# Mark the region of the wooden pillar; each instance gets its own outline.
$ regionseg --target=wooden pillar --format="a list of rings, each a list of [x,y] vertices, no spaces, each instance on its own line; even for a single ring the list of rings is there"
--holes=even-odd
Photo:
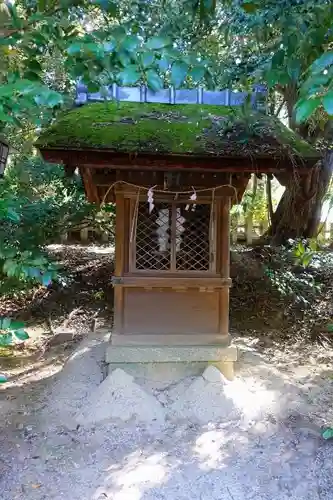
[[[253,215],[252,211],[249,211],[246,216],[245,219],[245,231],[246,243],[249,245],[251,245],[253,241]]]
[[[116,207],[115,242],[115,277],[119,278],[123,276],[125,269],[125,240],[126,236],[125,225],[126,216],[125,209],[125,201],[123,192],[119,189],[116,190]],[[124,313],[124,289],[122,285],[115,282],[114,285],[114,315],[113,334],[118,335],[123,333]]]
[[[92,203],[97,203],[98,205],[100,201],[99,199],[97,187],[94,182],[91,170],[89,167],[80,167],[80,171],[83,182],[86,195],[87,199]]]
[[[266,230],[267,232],[269,226],[269,222],[268,219],[263,219],[265,220],[261,221],[259,229],[260,231],[260,236],[261,236],[266,233]]]
[[[230,205],[231,207],[230,197],[225,197],[221,199],[220,206],[219,238],[218,239],[220,247],[220,257],[219,261],[220,267],[220,272],[221,276],[226,282],[225,286],[220,289],[219,316],[219,332],[221,343],[226,344],[230,344],[229,325],[229,284],[228,280],[230,279]]]
[[[80,234],[80,238],[81,242],[86,243],[88,242],[89,236],[89,229],[87,228],[83,228],[85,229],[81,229]]]

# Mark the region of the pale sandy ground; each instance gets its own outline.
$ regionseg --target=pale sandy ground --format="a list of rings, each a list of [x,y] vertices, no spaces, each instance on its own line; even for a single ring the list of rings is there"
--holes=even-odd
[[[332,404],[333,388],[332,352],[328,349],[300,350],[295,345],[283,350],[275,348],[259,355],[250,340],[238,340],[242,353],[235,382],[207,382],[201,377],[186,380],[164,392],[140,394],[141,389],[134,381],[118,372],[118,377],[100,385],[103,378],[103,359],[106,337],[97,334],[84,340],[64,366],[64,357],[58,357],[9,371],[10,380],[0,393],[0,500],[100,500],[104,499],[125,500],[333,500],[333,443],[323,441],[320,436],[320,427],[333,422]],[[147,404],[141,405],[133,400],[141,394]],[[102,398],[96,402],[96,391]]]

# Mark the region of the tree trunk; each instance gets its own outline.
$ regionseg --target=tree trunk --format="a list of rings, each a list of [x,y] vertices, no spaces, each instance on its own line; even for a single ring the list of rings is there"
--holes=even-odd
[[[319,226],[323,200],[329,185],[333,168],[333,152],[327,152],[315,168],[311,169],[308,174],[297,175],[297,171],[290,172],[290,175],[276,176],[280,183],[286,187],[285,191],[275,212],[272,219],[272,223],[269,234],[272,244],[278,245],[282,244],[290,239],[301,238],[310,238],[315,237]]]
[[[310,170],[308,174],[299,174],[296,168],[288,174],[274,174],[278,181],[285,187],[285,191],[271,219],[271,226],[263,241],[279,245],[296,238],[309,238],[317,236],[323,201],[331,179],[333,167],[333,152],[326,152],[316,167]],[[298,125],[295,118],[295,105],[299,96],[297,87],[295,83],[280,89],[286,105],[289,127],[300,134],[302,138],[314,144],[318,138],[328,138],[328,134],[331,134],[331,123],[329,120],[324,130],[319,127],[310,127],[309,123]]]

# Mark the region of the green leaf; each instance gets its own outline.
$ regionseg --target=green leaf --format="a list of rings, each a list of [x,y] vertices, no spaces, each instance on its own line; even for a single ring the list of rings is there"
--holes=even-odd
[[[304,94],[304,92],[311,94],[310,95],[315,93],[319,91],[324,87],[322,86],[326,86],[330,77],[329,74],[323,75],[325,74],[315,74],[306,80],[301,89],[301,90]]]
[[[324,108],[329,115],[333,115],[333,91],[329,91],[323,98],[322,102],[324,107]]]
[[[0,384],[6,383],[8,380],[6,376],[2,374],[0,374]]]
[[[313,42],[313,44],[317,47],[322,45],[325,43],[325,39],[327,35],[327,27],[325,26],[318,28],[318,26],[315,26],[315,29],[308,31],[307,29],[307,38],[310,38]]]
[[[127,52],[121,51],[119,53],[118,51],[118,56],[119,60],[124,68],[128,67],[127,66],[131,65],[131,58],[128,54]]]
[[[41,278],[41,283],[42,281],[43,286],[49,286],[52,282],[52,277],[51,273],[46,272],[48,273],[43,274]]]
[[[126,31],[124,27],[119,25],[115,27],[114,27],[111,32],[113,37],[118,41],[122,40],[126,35]]]
[[[0,86],[0,96],[3,97],[11,97],[16,89],[15,88],[14,84],[6,84]]]
[[[318,249],[318,247],[316,239],[313,238],[309,240],[309,248],[314,252],[316,252]]]
[[[171,81],[172,83],[176,88],[180,86],[184,81],[186,77],[188,70],[188,66],[186,63],[177,61],[172,65],[171,74]]]
[[[331,323],[332,324],[328,324],[326,328],[327,330],[327,332],[333,333],[333,324]]]
[[[123,71],[119,73],[119,77],[121,80],[123,85],[132,85],[136,83],[140,78],[140,74],[137,70],[137,69],[136,65],[128,65]]]
[[[8,333],[4,334],[0,334],[0,346],[7,346],[11,344],[12,344],[13,338],[12,333]]]
[[[195,83],[197,83],[201,81],[205,74],[205,68],[201,66],[199,66],[191,69],[191,70],[189,73],[189,75]]]
[[[19,223],[20,221],[20,216],[14,209],[10,208],[8,208],[7,212],[7,216],[8,220],[9,220],[15,223]]]
[[[12,116],[7,113],[9,112],[4,111],[3,105],[2,107],[0,104],[0,122],[14,123],[12,122],[14,121]]]
[[[163,72],[167,71],[170,65],[170,59],[167,57],[162,55],[161,59],[159,59],[157,60],[157,64],[160,70]]]
[[[3,265],[3,272],[9,276],[11,275],[15,272],[17,265],[17,264],[14,260],[10,259],[6,259]]]
[[[299,60],[295,59],[292,59],[288,61],[288,73],[291,78],[296,81],[297,81],[301,73],[301,64]]]
[[[28,71],[24,72],[24,78],[33,81],[39,81],[41,80],[40,75],[32,71]]]
[[[103,48],[106,53],[110,53],[113,52],[116,46],[115,42],[113,41],[107,41],[103,43]]]
[[[306,254],[305,254],[302,259],[302,266],[306,268],[307,267],[308,267],[312,259],[313,255],[310,253]]]
[[[333,428],[327,428],[326,430],[322,432],[322,435],[323,439],[328,440],[333,438]]]
[[[52,108],[63,103],[63,98],[60,93],[57,92],[49,89],[45,88],[37,95],[36,95],[34,99],[36,103],[36,104]]]
[[[82,48],[82,43],[80,42],[76,42],[72,44],[67,48],[67,53],[70,55],[74,55],[80,53]]]
[[[148,70],[146,74],[147,82],[148,86],[154,91],[157,91],[163,88],[163,81],[156,71],[151,69],[149,70]]]
[[[282,49],[280,49],[273,55],[271,65],[273,70],[274,69],[275,69],[283,64],[285,55],[285,51]]]
[[[143,67],[146,68],[150,66],[151,66],[154,61],[154,54],[150,52],[144,52],[143,54],[142,52],[141,58]]]
[[[203,1],[204,7],[205,12],[210,13],[214,12],[216,8],[216,0],[200,0]]]
[[[146,48],[152,50],[158,50],[168,46],[172,45],[172,40],[168,37],[156,36],[149,39],[146,44]]]
[[[296,123],[300,123],[304,121],[310,117],[315,110],[320,104],[322,100],[318,97],[314,98],[308,99],[303,99],[298,102],[296,108]]]
[[[312,64],[311,69],[314,72],[320,72],[329,66],[333,64],[333,51],[329,51],[325,53],[320,57]]]
[[[288,35],[286,40],[287,48],[287,55],[291,57],[295,52],[299,44],[299,37],[300,33],[299,32],[295,32]]]
[[[41,255],[36,257],[30,262],[34,265],[37,266],[42,266],[46,264],[47,262],[47,261],[44,256]]]
[[[102,45],[98,43],[86,43],[84,46],[85,53],[88,55],[93,55],[96,57],[103,57],[104,55],[104,50],[103,45]]]
[[[117,12],[117,4],[116,2],[112,2],[109,0],[92,0],[92,3],[97,5],[107,12],[112,15],[115,15]]]
[[[290,82],[290,78],[287,72],[283,70],[278,70],[272,69],[267,72],[266,76],[267,82],[269,87],[273,87],[277,84],[284,85],[288,84]]]
[[[17,338],[22,341],[29,339],[29,334],[23,329],[18,329],[13,332],[16,337]]]
[[[139,40],[137,36],[133,35],[127,35],[123,41],[122,44],[122,48],[129,52],[132,52],[136,50],[139,44]]]
[[[12,321],[10,325],[11,330],[20,330],[24,328],[25,324],[23,322],[17,321]]]
[[[0,37],[0,45],[5,46],[9,46],[15,44],[16,42],[15,38],[11,37],[5,37],[7,38]]]
[[[11,323],[11,318],[5,317],[4,317],[0,319],[0,329],[2,330],[6,330],[10,327]]]
[[[40,64],[37,60],[30,60],[28,64],[29,70],[33,71],[34,73],[38,73],[42,71],[42,68]]]
[[[27,275],[31,278],[40,278],[41,273],[39,269],[34,267],[29,267],[26,271]]]
[[[302,242],[303,241],[299,241],[298,246],[297,244],[297,249],[300,253],[301,255],[304,254],[305,250],[305,248]]]

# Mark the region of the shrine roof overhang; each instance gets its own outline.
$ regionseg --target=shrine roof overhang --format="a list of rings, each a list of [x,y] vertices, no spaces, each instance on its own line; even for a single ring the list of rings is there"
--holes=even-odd
[[[271,172],[289,169],[294,167],[306,169],[314,165],[320,158],[319,153],[307,142],[281,123],[279,119],[251,110],[245,113],[241,108],[206,105],[188,105],[104,102],[86,105],[71,110],[59,116],[51,126],[43,131],[36,144],[46,160],[73,166],[98,166],[123,169],[158,169],[191,168],[199,170],[224,171]]]
[[[267,155],[253,157],[229,156],[210,157],[193,155],[138,153],[121,153],[109,150],[47,148],[39,148],[45,161],[62,164],[70,168],[80,167],[103,168],[118,170],[162,171],[173,170],[186,170],[206,172],[226,172],[269,173],[287,171],[295,167],[299,172],[306,171],[315,165],[319,158],[305,158],[297,159],[286,156],[278,158]]]

